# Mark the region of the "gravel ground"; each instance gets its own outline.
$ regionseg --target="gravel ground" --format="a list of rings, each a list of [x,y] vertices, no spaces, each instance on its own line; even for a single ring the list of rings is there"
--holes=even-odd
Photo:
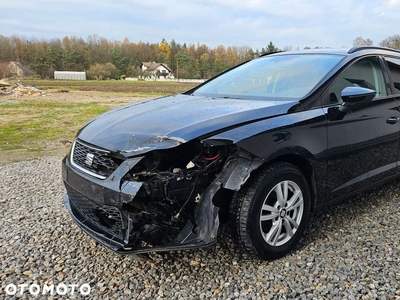
[[[119,256],[98,245],[75,225],[64,207],[62,199],[64,191],[60,176],[61,159],[55,157],[6,165],[0,168],[0,298],[11,299],[5,292],[6,285],[32,284],[45,285],[76,284],[80,286],[86,283],[91,287],[90,299],[291,299],[400,299],[400,254],[399,229],[400,180],[382,187],[315,214],[306,233],[297,250],[282,259],[270,262],[254,260],[239,251],[234,244],[227,227],[223,228],[219,243],[212,247],[201,250],[171,252],[162,254],[151,254],[152,261],[139,260],[133,256]],[[29,292],[13,297],[27,299],[32,297]],[[71,298],[84,298],[76,292]],[[35,299],[50,297],[38,295]]]

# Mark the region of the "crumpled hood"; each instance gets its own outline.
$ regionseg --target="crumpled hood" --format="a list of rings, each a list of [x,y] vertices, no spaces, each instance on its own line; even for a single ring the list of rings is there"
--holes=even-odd
[[[110,150],[135,155],[155,149],[170,148],[195,138],[213,133],[231,129],[241,124],[277,115],[285,114],[298,101],[271,101],[216,98],[199,97],[180,94],[178,95],[135,103],[112,110],[99,116],[87,124],[78,134],[78,138],[88,143]]]

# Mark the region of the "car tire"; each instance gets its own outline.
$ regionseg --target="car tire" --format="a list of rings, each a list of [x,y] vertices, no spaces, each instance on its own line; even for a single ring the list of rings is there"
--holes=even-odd
[[[230,205],[230,212],[233,225],[234,236],[238,244],[244,251],[253,256],[266,260],[276,259],[285,255],[297,245],[309,221],[311,208],[311,199],[308,183],[301,171],[295,166],[288,163],[282,162],[271,165],[260,171],[235,194]]]

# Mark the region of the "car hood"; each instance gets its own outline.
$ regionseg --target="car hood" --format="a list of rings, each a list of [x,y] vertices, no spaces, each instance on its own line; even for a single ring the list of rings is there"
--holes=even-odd
[[[117,151],[125,155],[137,155],[155,149],[170,148],[198,137],[203,137],[262,119],[287,113],[289,109],[295,105],[298,101],[273,101],[233,99],[192,96],[182,94],[135,103],[115,109],[101,115],[90,122],[79,132],[78,139],[93,145],[113,151]]]

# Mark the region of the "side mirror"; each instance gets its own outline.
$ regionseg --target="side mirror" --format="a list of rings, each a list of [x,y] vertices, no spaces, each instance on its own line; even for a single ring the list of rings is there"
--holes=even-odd
[[[343,89],[342,93],[341,91],[341,96],[344,103],[342,104],[345,106],[350,106],[354,103],[359,102],[368,102],[372,100],[375,96],[377,92],[371,89],[360,87],[351,86]]]

